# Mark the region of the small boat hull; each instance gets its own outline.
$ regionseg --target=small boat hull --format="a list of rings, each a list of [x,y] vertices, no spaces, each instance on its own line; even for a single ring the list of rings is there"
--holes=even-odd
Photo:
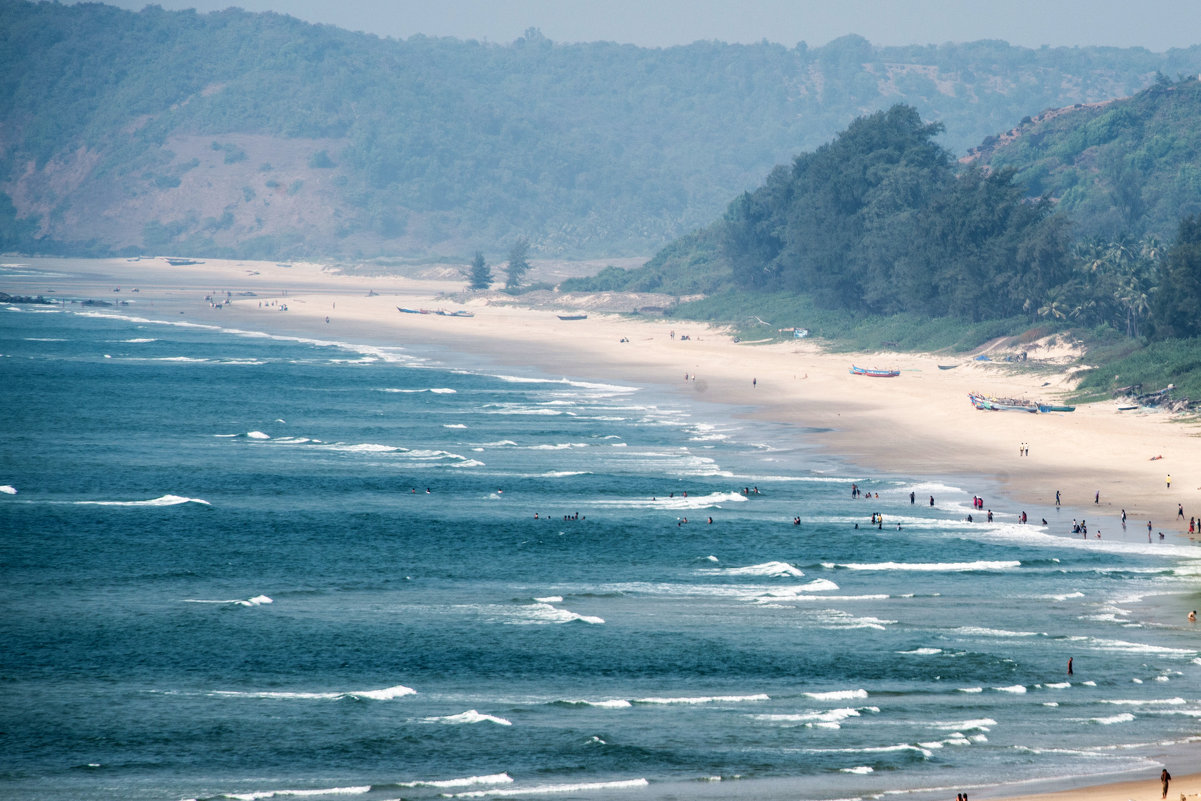
[[[852,365],[850,372],[854,375],[861,375],[869,377],[888,378],[898,377],[900,374],[900,370],[868,368],[864,368]]]

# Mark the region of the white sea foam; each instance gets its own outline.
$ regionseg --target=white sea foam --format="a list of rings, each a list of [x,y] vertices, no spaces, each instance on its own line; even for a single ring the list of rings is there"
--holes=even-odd
[[[726,703],[741,703],[767,701],[771,698],[766,694],[753,694],[749,695],[677,697],[649,697],[634,699],[632,703],[648,705],[696,705]]]
[[[139,501],[75,501],[74,504],[81,505],[115,506],[122,507],[162,507],[193,503],[209,506],[212,505],[204,499],[191,498],[169,494],[152,499]]]
[[[852,708],[841,708],[829,710],[794,713],[761,714],[751,715],[752,719],[773,723],[779,723],[800,725],[812,728],[837,729],[841,728],[841,722],[847,719],[860,716],[860,711]]]
[[[572,477],[582,475],[592,475],[591,471],[549,471],[538,475],[538,477],[547,478],[559,478]]]
[[[576,622],[581,622],[596,625],[604,624],[604,619],[596,616],[584,615],[558,608],[549,603],[536,602],[532,604],[521,606],[510,612],[510,618],[506,623],[520,625],[557,624]]]
[[[989,718],[981,718],[961,721],[937,721],[930,724],[934,727],[941,729],[947,729],[957,731],[990,731],[992,727],[998,725],[996,720]]]
[[[893,562],[871,563],[823,563],[823,567],[830,569],[837,568],[865,571],[904,571],[927,572],[958,572],[1006,570],[1018,567],[1022,564],[1018,561],[988,561],[983,560],[972,562],[946,563],[907,563]]]
[[[785,562],[777,561],[772,561],[765,563],[741,567],[724,568],[716,570],[704,570],[699,572],[707,574],[741,575],[754,576],[789,577],[801,577],[805,574],[799,569]]]
[[[715,508],[723,504],[744,502],[748,499],[737,492],[715,492],[702,495],[695,495],[656,496],[652,498],[610,500],[606,499],[594,501],[594,505],[609,507],[680,510]]]
[[[294,700],[332,700],[355,699],[385,701],[416,694],[414,689],[401,685],[377,690],[345,691],[313,692],[283,691],[212,691],[211,695],[219,697]]]
[[[1040,636],[1035,632],[1013,631],[971,626],[966,626],[953,629],[954,633],[969,636],[979,636],[1009,638],[1012,637],[1027,637]]]
[[[263,440],[270,439],[270,435],[260,431],[255,430],[247,432],[245,436],[250,439]]]
[[[350,453],[391,453],[398,452],[400,449],[394,446],[372,443],[362,443],[358,444],[333,444],[325,447],[329,450]]]
[[[493,796],[528,795],[560,794],[569,793],[582,793],[620,789],[633,789],[649,786],[649,782],[643,778],[639,779],[599,782],[534,786],[508,789],[492,789],[473,791],[457,794],[452,797],[461,798],[467,798]]]
[[[869,695],[867,691],[863,689],[856,689],[852,690],[841,690],[821,692],[806,692],[802,694],[814,700],[825,701],[834,701],[867,698]]]
[[[448,429],[466,429],[467,425],[463,424],[459,424],[443,424],[442,427]]]
[[[856,616],[843,610],[827,609],[818,612],[818,621],[824,628],[833,629],[861,629],[866,628],[878,630],[885,630],[887,626],[895,624],[896,620],[887,620],[869,616]]]
[[[228,605],[248,607],[260,606],[273,603],[273,599],[265,595],[259,595],[248,599],[218,600],[184,599],[185,603],[207,604]]]
[[[856,767],[840,769],[840,772],[845,773],[863,775],[873,773],[874,769],[869,766],[858,766]]]
[[[507,773],[476,776],[444,780],[432,780],[401,782],[397,782],[390,786],[402,788],[415,788],[426,787],[444,789],[481,785],[510,784],[514,781]]]
[[[0,485],[0,493],[11,495],[15,495],[18,491],[11,485]]]
[[[511,721],[495,716],[481,713],[473,709],[461,713],[445,716],[424,718],[425,722],[448,724],[454,725],[462,724],[491,723],[504,726],[512,726]]]
[[[606,709],[623,709],[632,707],[633,705],[629,700],[621,699],[611,699],[600,701],[576,700],[563,701],[564,704],[585,706]]]
[[[1185,699],[1178,697],[1167,699],[1131,699],[1127,700],[1123,699],[1103,700],[1100,702],[1113,705],[1134,706],[1173,706],[1184,705],[1188,703]]]
[[[816,592],[828,592],[840,589],[838,585],[826,579],[816,579],[806,584],[777,588],[770,588],[749,593],[746,599],[761,604],[775,604],[793,602],[845,600],[884,599],[888,596],[849,596],[811,595]]]
[[[259,801],[263,799],[295,797],[307,797],[341,795],[360,795],[370,792],[371,786],[352,786],[318,789],[296,790],[275,790],[246,793],[228,793],[217,796],[235,801]]]
[[[1023,685],[1010,685],[1012,686],[997,687],[991,688],[995,691],[1017,694],[1023,694],[1027,692],[1027,688]]]
[[[1095,717],[1090,719],[1091,722],[1103,725],[1112,725],[1120,723],[1132,722],[1134,719],[1134,715],[1130,713],[1124,713],[1106,717]]]
[[[1066,639],[1078,643],[1104,651],[1186,656],[1193,657],[1196,653],[1196,649],[1183,649],[1117,640],[1082,636],[1073,636]]]
[[[914,655],[937,655],[943,653],[943,650],[939,648],[922,647],[921,647],[907,651],[898,651],[897,654]]]

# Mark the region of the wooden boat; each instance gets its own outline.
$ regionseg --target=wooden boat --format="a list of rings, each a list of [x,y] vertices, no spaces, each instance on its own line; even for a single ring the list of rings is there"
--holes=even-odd
[[[1039,406],[1033,402],[1021,399],[1005,398],[998,398],[976,393],[969,393],[969,399],[974,407],[981,410],[996,411],[1012,411],[1034,413],[1039,413]]]
[[[402,307],[397,307],[398,311],[402,313],[444,316],[455,317],[474,317],[474,313],[466,310],[460,310],[449,312],[441,310],[417,309]]]
[[[943,370],[948,370],[953,369],[959,365],[937,365],[938,369]]]
[[[853,365],[850,370],[851,374],[872,377],[878,377],[885,378],[898,377],[900,374],[900,370],[890,369],[864,368]]]
[[[1071,412],[1075,411],[1076,406],[1048,404],[1038,403],[1038,410],[1040,413],[1061,412]]]
[[[587,319],[587,314],[582,313],[578,314],[563,314],[557,315],[560,320],[564,320],[568,321],[575,320],[582,320]]]

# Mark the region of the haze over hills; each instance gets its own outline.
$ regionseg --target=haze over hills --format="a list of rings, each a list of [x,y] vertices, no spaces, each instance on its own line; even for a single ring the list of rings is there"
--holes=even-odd
[[[854,35],[817,48],[699,42],[685,47],[650,49],[606,43],[560,45],[532,30],[511,45],[419,37],[398,41],[307,24],[277,14],[168,12],[152,7],[136,14],[97,4],[67,6],[0,0],[0,248],[63,253],[166,253],[273,258],[465,257],[477,248],[496,255],[524,235],[537,256],[645,255],[719,216],[734,196],[761,183],[771,168],[829,140],[857,117],[904,102],[946,129],[938,141],[956,155],[1044,109],[1107,101],[1152,86],[1159,72],[1170,76],[1201,71],[1201,46],[1155,54],[1139,48],[1020,48],[994,41],[939,46],[877,47]]]

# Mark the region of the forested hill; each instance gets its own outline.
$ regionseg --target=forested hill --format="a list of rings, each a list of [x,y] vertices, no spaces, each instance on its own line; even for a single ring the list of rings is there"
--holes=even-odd
[[[1028,50],[993,41],[941,46],[876,47],[853,35],[820,47],[699,43],[649,50],[610,43],[558,44],[533,31],[510,45],[418,37],[398,41],[308,24],[277,14],[168,12],[152,6],[137,14],[98,4],[64,5],[0,0],[0,249],[85,253],[177,253],[282,258],[499,253],[520,236],[528,237],[535,255],[645,254],[718,216],[732,197],[761,182],[772,166],[821,145],[859,116],[903,102],[946,128],[939,141],[955,154],[1039,110],[1130,95],[1165,75],[1201,71],[1201,46],[1156,55],[1141,49],[1084,48]]]
[[[1164,242],[1176,235],[1181,217],[1201,212],[1201,81],[1190,79],[1173,82],[1162,76],[1154,85],[1133,97],[1063,109],[1024,118],[1018,126],[999,136],[991,137],[964,160],[999,169],[1010,168],[1032,195],[1049,197],[1073,220],[1079,235],[1115,239],[1122,236],[1137,238],[1149,234]]]

